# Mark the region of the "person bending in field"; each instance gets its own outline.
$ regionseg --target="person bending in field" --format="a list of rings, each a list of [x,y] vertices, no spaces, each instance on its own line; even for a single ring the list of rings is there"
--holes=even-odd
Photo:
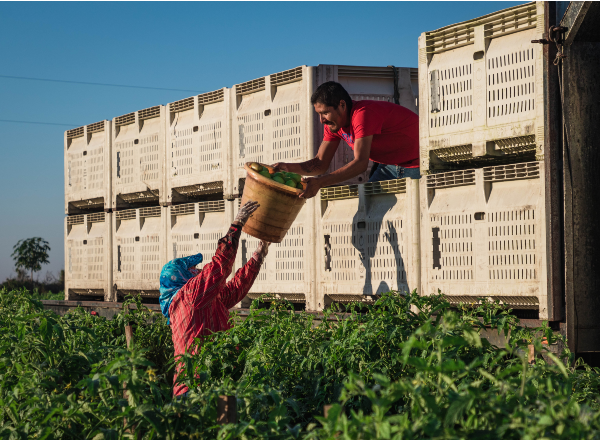
[[[196,353],[199,347],[194,339],[209,335],[214,332],[227,330],[231,327],[229,323],[229,309],[242,300],[247,294],[258,274],[262,263],[268,251],[269,242],[261,241],[249,261],[237,271],[232,281],[226,282],[232,270],[243,225],[259,206],[257,202],[249,201],[242,206],[225,236],[219,240],[215,256],[200,271],[194,267],[204,259],[201,254],[172,260],[163,267],[160,276],[160,304],[163,315],[167,318],[172,330],[172,339],[174,344],[175,358],[185,353]],[[182,367],[178,366],[175,372],[173,393],[175,397],[188,393],[188,387],[183,384],[177,384],[177,377]]]

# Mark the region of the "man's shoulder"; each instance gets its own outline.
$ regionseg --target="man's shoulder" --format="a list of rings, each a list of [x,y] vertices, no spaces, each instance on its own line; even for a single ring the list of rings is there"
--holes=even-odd
[[[391,106],[398,106],[395,104],[387,101],[377,100],[360,100],[354,101],[353,99],[353,109],[357,109],[382,108],[391,108]]]
[[[352,114],[353,117],[358,117],[367,113],[378,112],[389,112],[394,110],[398,105],[386,101],[368,100],[362,100],[358,101],[353,101]]]
[[[418,118],[418,115],[409,109],[401,105],[386,101],[368,100],[362,100],[358,101],[353,101],[352,114],[352,120],[357,122],[366,117],[370,117],[374,116],[378,118],[386,119],[390,117],[395,118]]]

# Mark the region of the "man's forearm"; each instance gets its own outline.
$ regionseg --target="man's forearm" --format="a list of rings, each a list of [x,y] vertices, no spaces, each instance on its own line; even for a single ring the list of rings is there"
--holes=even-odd
[[[296,163],[285,163],[288,172],[293,172],[305,176],[316,176],[322,174],[327,171],[327,168],[323,162],[318,158],[316,157],[312,159],[304,162]]]
[[[334,185],[340,183],[357,176],[367,170],[368,166],[368,160],[366,164],[361,162],[357,160],[353,160],[340,169],[336,170],[329,174],[319,177],[319,183],[321,187],[324,187]]]

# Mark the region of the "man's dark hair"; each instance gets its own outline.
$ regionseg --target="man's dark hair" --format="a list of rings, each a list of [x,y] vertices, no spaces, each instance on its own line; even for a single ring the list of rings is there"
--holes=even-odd
[[[348,115],[351,115],[352,103],[352,99],[348,93],[341,84],[333,81],[329,81],[320,85],[316,90],[311,97],[311,101],[312,105],[319,103],[337,109],[341,100],[345,101],[348,111]]]

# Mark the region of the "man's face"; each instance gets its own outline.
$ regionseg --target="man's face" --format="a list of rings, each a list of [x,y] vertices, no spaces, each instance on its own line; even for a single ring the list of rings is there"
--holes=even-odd
[[[314,104],[315,111],[319,114],[321,124],[328,125],[331,132],[336,133],[340,129],[348,125],[347,114],[347,107],[345,101],[342,100],[338,106],[337,109],[318,102]]]

